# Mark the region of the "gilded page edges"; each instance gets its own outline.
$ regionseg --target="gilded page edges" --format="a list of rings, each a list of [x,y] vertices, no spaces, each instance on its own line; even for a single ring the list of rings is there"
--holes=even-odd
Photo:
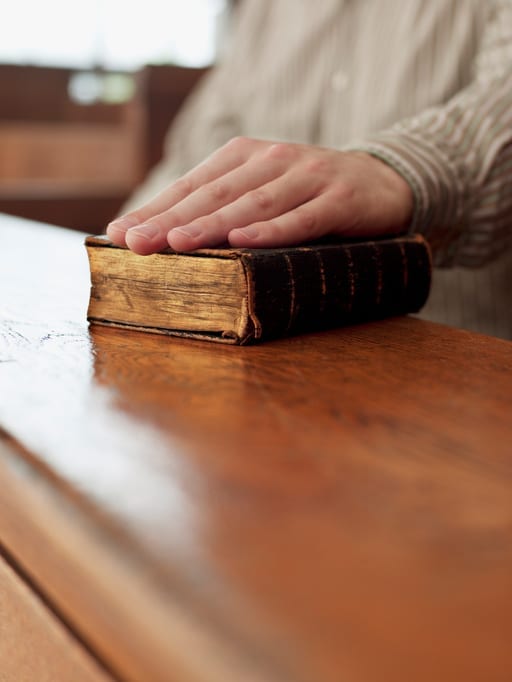
[[[207,341],[229,345],[240,345],[240,341],[239,337],[232,334],[216,334],[205,332],[194,331],[147,326],[136,325],[128,323],[116,322],[95,317],[91,321],[96,325],[118,329],[138,332],[155,334],[169,337],[184,338]]]
[[[241,261],[240,252],[232,249],[202,249],[179,256],[195,261],[208,260],[212,262],[217,261],[229,261],[235,263],[239,273],[234,284],[236,293],[240,298],[240,306],[232,324],[216,331],[166,326],[157,326],[148,321],[140,324],[122,319],[122,314],[119,319],[104,319],[97,307],[95,298],[96,286],[101,275],[101,270],[95,257],[101,258],[100,252],[104,250],[122,252],[128,250],[124,247],[114,245],[107,237],[93,235],[85,237],[85,245],[90,264],[91,288],[87,313],[87,319],[94,324],[132,330],[144,331],[165,335],[216,341],[231,344],[249,343],[254,335],[253,330],[254,326],[250,315],[247,288],[247,276],[246,269]],[[176,252],[170,249],[155,255],[176,256]]]
[[[89,264],[90,286],[90,291],[86,315],[86,318],[89,322],[94,316],[94,311],[96,304],[95,294],[96,290],[96,270],[93,261],[93,248],[96,246],[101,246],[104,244],[97,244],[94,238],[87,237],[85,241],[87,255]]]
[[[391,314],[402,314],[419,310],[428,298],[431,280],[432,258],[427,242],[420,234],[382,240],[369,240],[359,245],[350,241],[324,246],[306,245],[284,249],[251,250],[241,249],[202,249],[194,252],[190,257],[236,259],[241,267],[241,299],[240,314],[233,329],[222,332],[223,342],[243,345],[300,331],[337,325],[352,321]],[[356,251],[362,246],[374,257],[361,259],[361,266],[365,261],[373,264],[368,271],[358,266],[357,274],[353,270]],[[366,272],[375,279],[370,298],[363,304],[361,284]],[[88,237],[85,245],[118,248],[103,237]],[[399,284],[397,292],[402,298],[399,308],[394,297],[390,275],[398,267],[395,278]],[[345,259],[339,263],[335,253],[345,253]],[[172,335],[188,336],[191,332],[183,331]],[[375,310],[364,310],[367,303]],[[388,311],[386,302],[392,304]],[[310,310],[314,303],[315,312]],[[356,302],[356,288],[359,296]],[[192,336],[199,338],[195,331]],[[215,340],[221,340],[217,334]]]

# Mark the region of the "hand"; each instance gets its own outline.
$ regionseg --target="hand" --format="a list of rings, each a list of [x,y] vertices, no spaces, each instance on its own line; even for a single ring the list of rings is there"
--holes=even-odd
[[[159,251],[170,246],[178,252],[228,243],[234,247],[278,247],[311,241],[327,235],[336,235],[369,237],[401,232],[407,228],[413,209],[413,195],[408,183],[387,164],[363,152],[346,152],[300,144],[276,143],[246,138],[235,138],[139,209],[113,221],[107,228],[107,234],[114,243],[127,246],[135,252],[144,255]]]

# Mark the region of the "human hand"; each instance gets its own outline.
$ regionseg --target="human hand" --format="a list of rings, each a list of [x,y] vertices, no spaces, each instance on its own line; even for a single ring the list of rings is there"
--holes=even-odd
[[[387,164],[363,152],[347,152],[307,145],[269,142],[247,138],[235,138],[139,209],[114,220],[107,228],[107,234],[112,241],[144,255],[160,251],[169,246],[179,252],[228,243],[232,246],[261,248],[284,246],[307,242],[328,235],[371,237],[405,231],[413,213],[413,195],[408,183]]]

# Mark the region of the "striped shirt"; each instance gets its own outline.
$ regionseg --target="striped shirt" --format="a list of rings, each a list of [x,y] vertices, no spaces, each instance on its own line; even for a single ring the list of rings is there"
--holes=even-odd
[[[431,244],[436,266],[431,297],[421,314],[425,318],[506,338],[512,337],[512,0],[248,0],[243,0],[236,16],[230,48],[182,109],[168,135],[165,158],[132,199],[131,206],[140,204],[236,134],[266,139],[310,143],[334,148],[364,150],[391,164],[409,183],[415,196],[415,210],[411,230],[423,233]]]

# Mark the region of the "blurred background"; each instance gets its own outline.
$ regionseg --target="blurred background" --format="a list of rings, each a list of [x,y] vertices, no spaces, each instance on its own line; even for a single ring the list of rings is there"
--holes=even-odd
[[[128,3],[122,0],[44,0],[18,0],[3,8],[0,26],[0,211],[91,232],[101,232],[148,170],[161,157],[163,140],[168,126],[192,88],[218,58],[228,34],[233,0],[146,0],[140,3]]]

